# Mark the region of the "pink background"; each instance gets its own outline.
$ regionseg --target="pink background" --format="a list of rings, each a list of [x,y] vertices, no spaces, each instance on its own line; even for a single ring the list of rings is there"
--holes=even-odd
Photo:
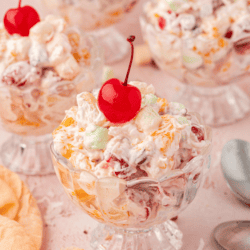
[[[201,239],[205,242],[204,250],[210,250],[214,249],[210,241],[210,235],[214,227],[219,223],[231,220],[250,220],[250,208],[244,205],[235,198],[231,193],[222,175],[220,163],[220,156],[223,145],[228,141],[235,138],[243,139],[250,142],[250,115],[244,119],[232,125],[214,129],[213,131],[214,135],[212,155],[211,171],[206,182],[200,189],[195,199],[185,211],[180,214],[177,222],[184,235],[183,239],[184,243],[182,249],[189,250],[197,250]],[[33,194],[38,201],[44,220],[44,234],[42,250],[57,250],[65,247],[76,246],[86,250],[90,250],[88,243],[91,231],[98,224],[86,214],[85,214],[68,199],[55,175],[35,177],[20,176],[25,180]],[[170,101],[181,86],[177,81],[163,72],[151,66],[146,66],[140,67],[133,65],[129,79],[144,81],[148,83],[152,83],[155,87],[157,92],[161,97],[165,97]],[[142,38],[138,18],[141,12],[142,5],[144,1],[141,1],[135,8],[117,27],[125,36],[136,35],[136,39],[135,44],[142,44]],[[112,65],[116,76],[122,80],[124,80],[129,60],[129,54],[120,62]],[[9,0],[7,1],[0,1],[0,14],[1,20],[7,8],[15,8],[19,0]],[[34,6],[43,17],[44,15],[44,10],[41,4],[38,0],[23,0],[23,5],[29,4]],[[9,137],[9,134],[0,129],[0,145]],[[250,95],[250,84],[245,86]]]

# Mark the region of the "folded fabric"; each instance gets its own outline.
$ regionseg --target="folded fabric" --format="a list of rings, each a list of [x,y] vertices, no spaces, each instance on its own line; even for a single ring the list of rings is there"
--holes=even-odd
[[[18,175],[14,173],[2,166],[0,166],[0,250],[39,250],[41,246],[42,240],[42,230],[43,226],[40,212],[35,199],[33,197],[28,189],[25,185],[21,180]]]

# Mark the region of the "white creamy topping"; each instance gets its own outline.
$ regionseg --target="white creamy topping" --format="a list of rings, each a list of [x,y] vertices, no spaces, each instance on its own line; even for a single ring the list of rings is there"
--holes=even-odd
[[[96,125],[100,125],[105,119],[105,117],[101,111],[99,109],[97,105],[95,97],[92,94],[85,92],[82,93],[77,95],[77,99],[78,109],[76,118],[79,127],[83,127],[85,128],[90,123],[92,123]],[[95,100],[94,104],[90,101]]]
[[[49,61],[48,54],[44,45],[39,43],[40,42],[33,42],[32,45],[29,50],[29,60],[31,65],[36,66],[40,65],[44,65],[48,64]]]
[[[19,37],[14,35],[12,38],[7,40],[6,43],[6,50],[4,54],[4,59],[1,60],[1,64],[4,64],[5,67],[17,61],[24,61],[28,60],[28,57],[29,49],[31,45],[31,43],[28,37]]]

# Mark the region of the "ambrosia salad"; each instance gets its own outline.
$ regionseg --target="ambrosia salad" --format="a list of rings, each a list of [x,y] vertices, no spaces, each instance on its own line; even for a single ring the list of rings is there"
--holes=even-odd
[[[188,113],[184,105],[173,102],[168,103],[166,99],[156,97],[154,87],[142,82],[131,82],[128,84],[138,87],[142,95],[142,100],[141,109],[137,116],[129,122],[119,125],[110,123],[97,106],[97,99],[98,89],[93,93],[83,92],[77,96],[77,100],[78,106],[75,106],[66,112],[66,116],[59,127],[53,132],[55,150],[69,160],[76,168],[88,170],[99,178],[110,176],[114,176],[126,180],[142,177],[159,178],[170,171],[176,169],[182,169],[186,163],[201,153],[202,149],[208,146],[203,125],[193,121],[192,115]]]
[[[243,75],[249,72],[250,68],[250,58],[249,54],[250,42],[249,32],[250,30],[250,4],[248,0],[163,0],[152,0],[145,4],[141,22],[144,38],[149,45],[153,56],[158,65],[163,69],[173,74],[181,80],[191,84],[208,87],[212,87],[229,83],[236,77]]]
[[[96,87],[101,71],[101,58],[95,41],[80,32],[76,29],[68,27],[63,18],[52,15],[48,15],[44,20],[38,22],[29,30],[29,34],[25,36],[17,34],[9,34],[2,23],[0,26],[0,72],[1,77],[0,86],[0,114],[4,127],[11,132],[24,136],[28,135],[32,135],[36,136],[50,133],[60,122],[64,114],[64,111],[75,104],[75,96],[82,91],[89,91]],[[100,65],[98,68],[98,59]]]

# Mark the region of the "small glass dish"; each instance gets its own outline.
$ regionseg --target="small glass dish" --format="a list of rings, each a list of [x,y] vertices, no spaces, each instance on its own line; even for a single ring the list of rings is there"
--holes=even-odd
[[[211,149],[212,132],[210,127],[204,125],[204,132],[205,140],[208,142],[200,154],[191,160],[181,169],[171,170],[168,174],[157,179],[146,177],[140,177],[128,181],[115,177],[103,177],[99,178],[89,171],[77,168],[71,164],[71,162],[55,151],[53,142],[51,145],[51,152],[54,165],[55,171],[65,191],[69,197],[76,205],[80,206],[82,210],[101,224],[93,231],[90,244],[93,250],[104,249],[128,250],[133,249],[137,250],[162,249],[176,250],[182,248],[182,233],[174,222],[169,219],[176,216],[188,206],[194,199],[209,165],[209,156]],[[193,112],[189,114],[199,119]]]
[[[71,1],[61,0],[42,0],[47,10],[59,14],[64,17],[67,22],[71,25],[78,26],[80,29],[90,33],[96,37],[104,49],[105,53],[105,63],[113,63],[120,60],[127,54],[129,49],[129,45],[123,35],[111,26],[118,22],[125,17],[126,13],[130,12],[137,2],[139,0],[96,0],[92,1],[88,0],[75,0]]]
[[[222,37],[215,26],[213,29],[213,38],[205,36],[196,26],[187,34],[169,32],[158,27],[150,21],[144,7],[144,12],[140,18],[140,22],[143,35],[145,41],[149,46],[153,58],[159,68],[172,75],[185,85],[175,98],[175,100],[184,103],[189,110],[200,113],[205,123],[212,126],[220,126],[230,124],[245,117],[250,111],[250,98],[238,84],[244,83],[249,76],[250,69],[248,49],[249,44],[249,35],[247,31],[239,38],[235,37],[231,38],[230,30]],[[182,12],[175,13],[173,10],[172,12],[178,17]],[[149,1],[152,5],[156,4],[156,1]],[[184,14],[189,15],[187,10]]]
[[[86,53],[87,57],[82,56],[77,52],[76,48],[72,50],[72,55],[79,60],[80,67],[79,72],[73,79],[69,80],[59,77],[53,67],[38,66],[37,69],[42,72],[34,81],[29,81],[29,85],[19,86],[7,85],[2,82],[0,84],[0,121],[3,128],[12,135],[2,146],[0,156],[4,165],[14,172],[30,175],[40,175],[54,173],[49,147],[52,139],[51,132],[59,125],[65,114],[65,110],[76,104],[76,95],[84,91],[89,91],[101,85],[101,79],[103,64],[103,54],[101,49],[96,41],[96,39],[82,32],[75,28],[68,28],[65,32],[71,42],[77,42],[79,46],[83,45]],[[67,68],[62,71],[67,72]]]

